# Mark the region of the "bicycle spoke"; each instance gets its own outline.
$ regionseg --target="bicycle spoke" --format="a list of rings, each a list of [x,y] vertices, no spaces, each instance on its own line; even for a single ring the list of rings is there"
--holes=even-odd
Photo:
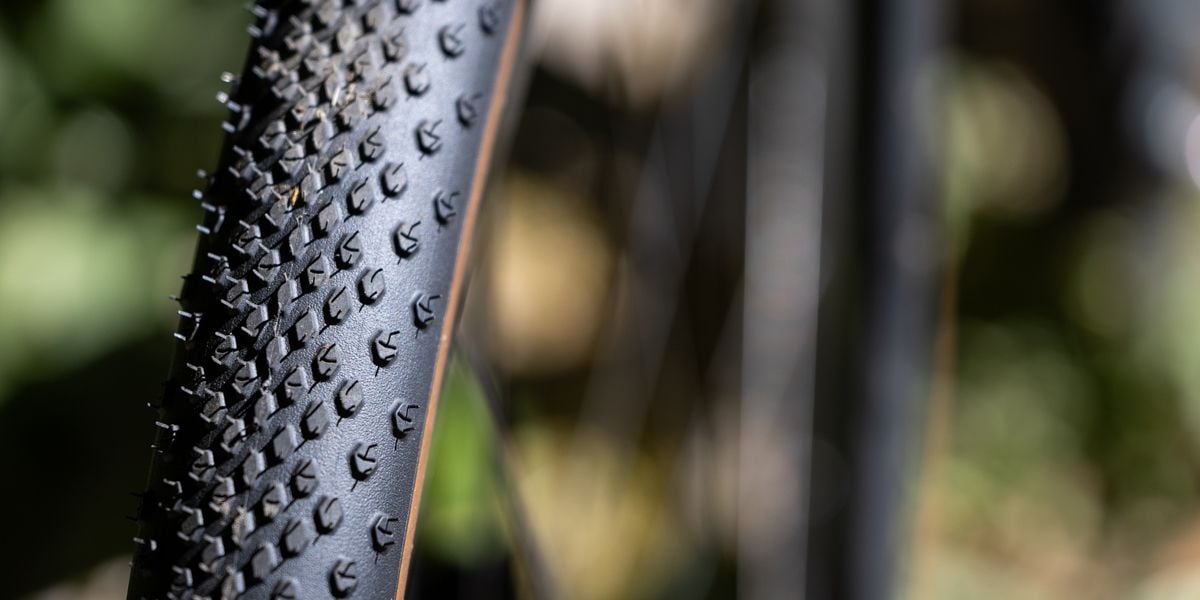
[[[508,405],[506,395],[507,385],[502,383],[487,358],[486,336],[478,330],[478,308],[487,303],[474,296],[480,292],[472,291],[465,305],[463,319],[456,332],[455,345],[481,391],[495,442],[492,455],[497,482],[497,491],[512,538],[514,555],[528,577],[530,596],[535,599],[556,598],[561,596],[553,574],[547,566],[537,537],[530,525],[527,509],[515,476],[520,464],[512,434],[511,423],[505,409]],[[475,285],[472,290],[484,290],[487,286]]]

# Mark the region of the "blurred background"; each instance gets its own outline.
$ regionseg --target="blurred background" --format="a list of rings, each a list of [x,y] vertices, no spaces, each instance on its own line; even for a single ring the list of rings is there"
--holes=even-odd
[[[523,93],[514,104],[507,157],[494,172],[457,353],[440,415],[418,537],[414,595],[622,598],[763,596],[965,598],[1200,598],[1200,36],[1200,4],[1189,0],[946,0],[936,3],[682,0],[541,0],[535,4]],[[244,0],[12,0],[0,3],[0,544],[0,598],[123,599],[134,527],[128,521],[148,463],[153,399],[169,363],[179,277],[189,266],[200,209],[189,197],[197,168],[213,168],[221,142],[220,72],[239,70],[248,44]]]

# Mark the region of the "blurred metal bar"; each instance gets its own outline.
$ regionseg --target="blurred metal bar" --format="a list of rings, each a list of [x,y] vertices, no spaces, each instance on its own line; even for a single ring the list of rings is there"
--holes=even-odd
[[[942,7],[938,1],[859,0],[844,22],[848,35],[841,41],[830,95],[831,119],[826,176],[823,263],[831,273],[821,303],[815,436],[830,455],[827,480],[813,484],[814,503],[829,508],[810,538],[808,596],[876,599],[896,597],[901,589],[899,567],[910,515],[911,484],[916,479],[919,433],[928,392],[936,306],[939,256],[937,206],[928,145],[930,133],[924,121],[931,113],[928,100]]]
[[[748,125],[746,234],[738,488],[737,590],[740,598],[797,597],[807,588],[807,566],[812,415],[814,399],[821,252],[823,179],[830,63],[840,13],[844,10],[840,3],[805,0],[764,3],[760,19],[760,52],[750,65]]]

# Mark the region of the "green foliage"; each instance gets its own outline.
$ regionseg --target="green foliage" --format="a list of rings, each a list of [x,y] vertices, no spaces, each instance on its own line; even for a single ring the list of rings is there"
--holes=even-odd
[[[175,323],[175,306],[165,296],[178,288],[178,277],[188,270],[199,210],[188,198],[195,170],[215,161],[224,109],[213,99],[221,70],[237,70],[246,48],[245,15],[238,2],[204,2],[185,0],[53,0],[42,3],[0,5],[0,309],[0,405],[7,389],[35,378],[56,377],[125,343],[159,334],[165,342]]]
[[[417,538],[421,544],[447,559],[466,564],[497,557],[503,550],[497,500],[497,470],[503,457],[499,456],[495,430],[482,393],[477,383],[461,361],[456,359],[451,366],[440,401],[431,447],[430,462]]]

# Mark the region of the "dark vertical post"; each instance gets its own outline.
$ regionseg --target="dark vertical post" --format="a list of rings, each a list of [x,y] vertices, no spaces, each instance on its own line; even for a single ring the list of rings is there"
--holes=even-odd
[[[930,95],[941,10],[937,0],[858,0],[846,22],[849,33],[833,83],[826,179],[823,266],[830,274],[821,307],[815,424],[816,443],[829,450],[813,489],[816,521],[810,542],[808,596],[818,598],[882,599],[899,596],[901,554],[910,515],[910,482],[915,481],[918,434],[928,390],[935,311],[939,249],[939,223],[926,118],[933,113]]]

